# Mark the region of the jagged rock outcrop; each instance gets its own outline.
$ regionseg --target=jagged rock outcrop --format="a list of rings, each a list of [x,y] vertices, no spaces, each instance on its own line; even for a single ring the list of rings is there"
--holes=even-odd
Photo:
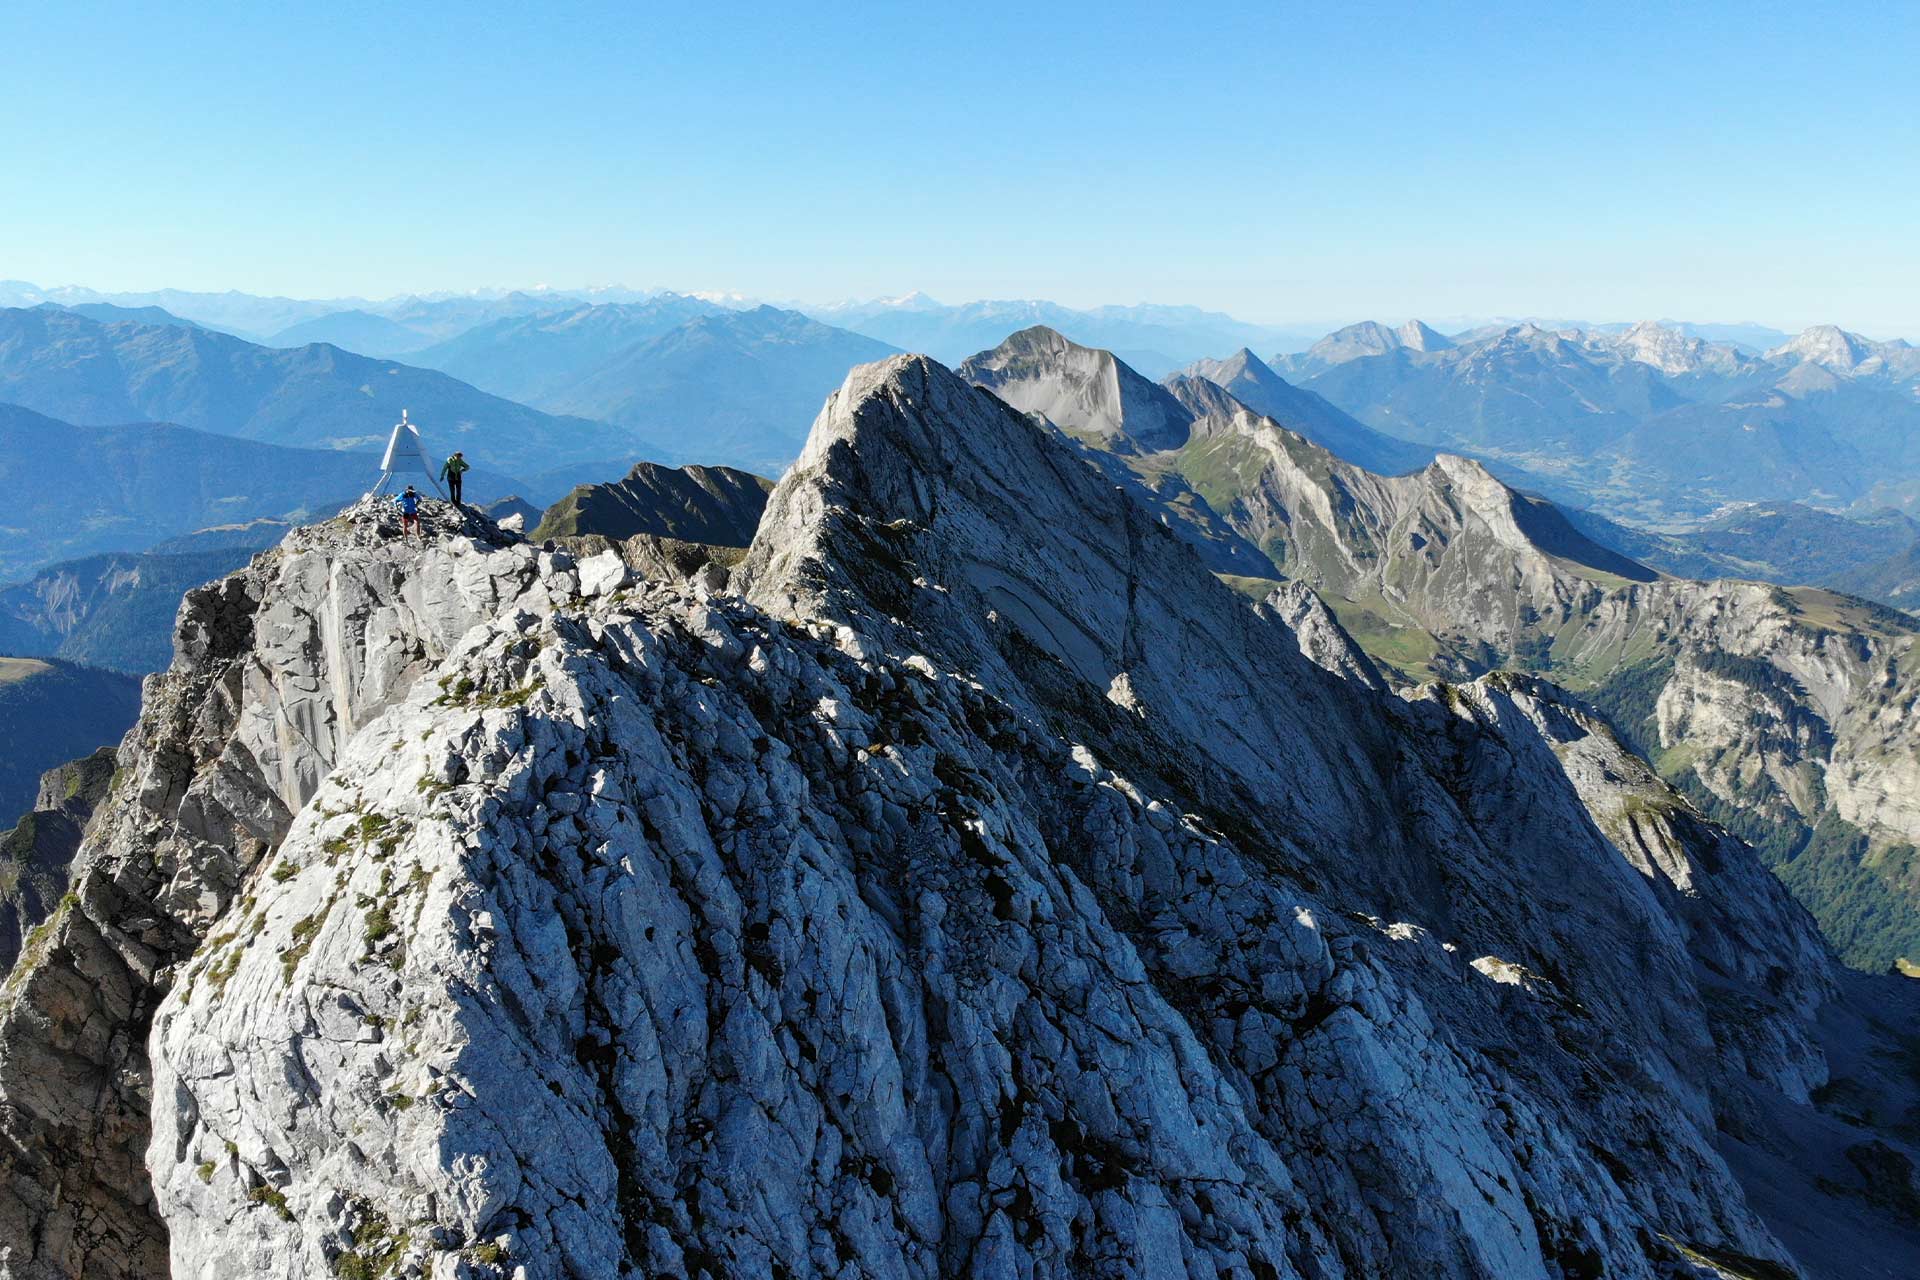
[[[517,518],[519,522],[519,529],[524,532],[533,530],[540,522],[544,513],[542,509],[515,494],[491,503],[481,504],[480,513],[504,527]]]
[[[11,968],[29,932],[49,917],[67,890],[71,865],[93,811],[105,796],[114,772],[115,748],[104,747],[89,756],[61,765],[43,775],[33,807],[12,829],[0,833],[0,976]]]
[[[144,1165],[149,1100],[145,1044],[148,1023],[175,966],[195,952],[263,852],[277,845],[352,733],[466,629],[540,574],[533,562],[481,555],[467,534],[488,526],[431,502],[423,521],[439,540],[424,548],[402,541],[389,512],[364,507],[344,522],[297,532],[240,573],[188,594],[181,607],[173,668],[148,680],[141,718],[121,747],[122,780],[89,829],[67,897],[17,962],[0,999],[0,1270],[11,1276],[142,1277],[166,1273],[166,1245]],[[360,573],[335,572],[342,538],[368,552]]]
[[[1808,919],[1737,842],[1697,819],[1591,715],[1539,682],[1504,675],[1399,699],[1298,591],[1255,606],[1218,583],[1182,540],[1045,430],[922,358],[858,368],[825,409],[723,597],[702,581],[636,579],[619,554],[575,558],[469,534],[399,546],[364,511],[309,529],[187,605],[179,650],[121,758],[132,779],[89,834],[73,905],[0,1006],[0,1087],[11,1199],[0,1203],[6,1275],[828,1276],[1680,1276],[1711,1255],[1750,1270],[1837,1257],[1758,1211],[1746,1171],[1779,1151],[1791,1116],[1797,1168],[1764,1171],[1859,1215],[1852,1256],[1905,1245],[1886,1187],[1907,1146],[1813,1101],[1832,1073],[1828,1028],[1860,1016]],[[59,1049],[73,1083],[109,1087],[105,1107],[61,1108],[25,1068]],[[1913,1087],[1861,1050],[1862,1090],[1911,1106]],[[1892,1153],[1861,1164],[1843,1153],[1871,1139]]]
[[[531,535],[537,540],[567,536],[597,535],[618,541],[641,535],[728,547],[743,547],[751,540],[773,482],[757,475],[727,467],[686,466],[677,469],[641,461],[619,482],[579,486],[544,514]]]
[[[1304,581],[1372,630],[1406,630],[1428,652],[1407,665],[1417,674],[1471,675],[1526,649],[1547,629],[1581,616],[1613,585],[1656,579],[1657,573],[1580,535],[1551,504],[1513,491],[1472,460],[1445,453],[1419,472],[1387,478],[1351,465],[1271,421],[1240,407],[1204,415],[1191,443],[1171,464],[1289,577]]]

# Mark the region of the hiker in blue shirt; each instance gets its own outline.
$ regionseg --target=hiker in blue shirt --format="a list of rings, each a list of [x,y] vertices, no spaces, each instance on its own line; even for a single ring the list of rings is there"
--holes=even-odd
[[[413,486],[409,485],[398,499],[401,511],[403,535],[409,536],[418,535],[420,531],[418,511],[421,498]]]

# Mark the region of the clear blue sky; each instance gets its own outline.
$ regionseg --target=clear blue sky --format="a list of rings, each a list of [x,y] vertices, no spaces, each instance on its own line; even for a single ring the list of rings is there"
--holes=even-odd
[[[5,5],[0,19],[0,277],[110,289],[174,287],[328,296],[537,284],[621,283],[818,300],[924,289],[940,298],[1048,297],[1069,303],[1187,301],[1273,322],[1507,314],[1761,320],[1789,328],[1830,319],[1878,336],[1920,335],[1920,6],[1538,4],[1046,5],[755,6],[491,5]]]

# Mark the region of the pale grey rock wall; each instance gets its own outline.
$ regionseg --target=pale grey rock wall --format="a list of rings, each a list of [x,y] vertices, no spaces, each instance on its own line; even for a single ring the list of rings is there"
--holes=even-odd
[[[355,514],[310,530],[188,605],[179,658],[122,754],[136,781],[82,851],[81,900],[0,1004],[0,1122],[10,1142],[0,1275],[867,1276],[1679,1276],[1686,1243],[1784,1263],[1787,1251],[1720,1150],[1728,1135],[1767,1144],[1830,1075],[1820,1025],[1850,1011],[1811,923],[1739,845],[1701,822],[1577,706],[1543,683],[1501,677],[1394,698],[1342,656],[1342,633],[1299,598],[1254,607],[1215,582],[1190,550],[1046,433],[928,361],[858,369],[829,404],[733,582],[633,579],[617,550],[582,558],[444,530],[428,549],[398,547]]]
[[[370,517],[298,532],[237,575],[188,594],[179,617],[174,666],[146,682],[144,715],[121,748],[122,781],[90,829],[76,863],[73,902],[62,908],[0,993],[0,1271],[11,1276],[147,1276],[164,1267],[164,1232],[153,1211],[143,1163],[148,1097],[145,1033],[158,994],[232,903],[258,859],[278,843],[355,731],[434,662],[463,632],[541,580],[533,551],[522,546],[488,556],[449,512],[428,516],[442,540],[426,550],[398,543]]]

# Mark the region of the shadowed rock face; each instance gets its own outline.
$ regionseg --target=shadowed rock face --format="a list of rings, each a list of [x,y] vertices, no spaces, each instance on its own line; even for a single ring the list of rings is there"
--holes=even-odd
[[[299,533],[241,574],[189,599],[180,651],[122,758],[133,775],[88,836],[75,904],[0,1008],[0,1117],[13,1152],[0,1221],[7,1275],[162,1273],[286,1277],[411,1268],[436,1276],[1367,1276],[1678,1275],[1682,1245],[1784,1264],[1788,1253],[1715,1143],[1767,1140],[1785,1114],[1809,1125],[1808,1169],[1866,1136],[1807,1104],[1829,1061],[1816,1027],[1854,1016],[1810,923],[1738,843],[1698,820],[1598,724],[1543,683],[1507,676],[1395,698],[1330,618],[1296,590],[1258,607],[1221,588],[1182,541],[1048,433],[931,362],[906,358],[856,370],[828,403],[731,584],[632,580],[617,551],[578,561],[468,527],[417,549],[382,539],[360,512]],[[78,1080],[120,1080],[106,1107],[66,1108],[32,1083],[59,1035]],[[118,1039],[120,1057],[59,1028],[84,1023]],[[1870,1216],[1863,1238],[1898,1241],[1898,1226]]]
[[[60,766],[44,774],[32,808],[10,831],[0,832],[0,975],[10,969],[30,931],[51,915],[68,886],[71,865],[90,817],[107,792],[115,767],[115,748],[104,747],[90,755]]]
[[[620,482],[580,486],[546,513],[532,535],[536,540],[567,536],[596,535],[619,541],[642,534],[718,546],[745,547],[752,539],[773,482],[752,474],[726,467],[691,466],[674,469],[642,461]]]

